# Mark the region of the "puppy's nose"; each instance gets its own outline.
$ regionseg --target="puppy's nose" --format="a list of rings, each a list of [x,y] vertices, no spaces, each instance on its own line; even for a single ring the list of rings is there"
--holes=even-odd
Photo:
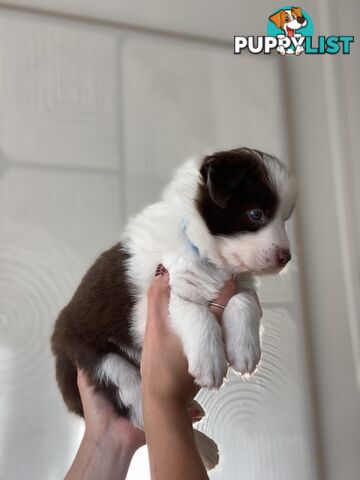
[[[290,250],[285,248],[280,248],[277,252],[278,261],[280,265],[284,266],[290,261],[291,257]]]
[[[301,24],[303,24],[305,21],[305,17],[301,16],[302,17],[297,17],[297,21]]]

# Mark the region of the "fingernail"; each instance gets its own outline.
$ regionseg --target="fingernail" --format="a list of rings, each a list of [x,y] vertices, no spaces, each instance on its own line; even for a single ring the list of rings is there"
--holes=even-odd
[[[166,272],[167,274],[167,269],[161,264],[159,264],[156,269],[155,276],[164,275]]]
[[[205,412],[200,410],[194,409],[190,409],[189,413],[190,413],[192,419],[195,420],[200,420],[205,416]]]

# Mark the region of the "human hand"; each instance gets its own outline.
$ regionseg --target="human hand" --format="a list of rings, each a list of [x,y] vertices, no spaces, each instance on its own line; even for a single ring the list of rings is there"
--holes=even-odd
[[[100,478],[104,480],[111,480],[115,478],[125,480],[132,457],[138,448],[145,444],[145,437],[144,432],[135,428],[125,417],[120,417],[107,399],[102,395],[94,390],[93,386],[89,385],[85,374],[82,370],[78,369],[77,381],[83,407],[85,423],[85,433],[73,462],[64,480],[96,480]]]
[[[188,364],[183,352],[180,340],[175,333],[170,330],[168,319],[168,304],[170,295],[169,278],[169,273],[164,267],[158,268],[157,272],[148,289],[147,296],[148,303],[146,328],[141,363],[142,393],[145,401],[149,396],[159,398],[171,399],[179,401],[187,407],[198,390],[194,383],[193,379],[188,372]]]
[[[136,428],[124,417],[119,416],[110,402],[100,393],[95,391],[93,386],[89,385],[85,374],[82,370],[78,369],[78,374],[77,381],[84,411],[85,429],[85,439],[95,442],[107,440],[120,447],[135,451],[145,444],[145,436],[143,431]]]

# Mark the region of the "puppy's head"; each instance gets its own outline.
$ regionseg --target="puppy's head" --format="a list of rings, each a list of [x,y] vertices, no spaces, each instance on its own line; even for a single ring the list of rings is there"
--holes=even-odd
[[[279,28],[285,31],[288,36],[293,36],[295,31],[307,25],[307,20],[303,15],[300,7],[294,7],[288,10],[281,10],[274,14],[268,18]]]
[[[285,227],[285,223],[292,213],[295,200],[295,187],[294,180],[285,167],[274,157],[258,151],[245,148],[219,152],[205,158],[200,169],[201,179],[196,200],[197,208],[215,241],[217,251],[225,266],[235,272],[250,272],[256,275],[270,274],[279,272],[291,258],[289,242]]]

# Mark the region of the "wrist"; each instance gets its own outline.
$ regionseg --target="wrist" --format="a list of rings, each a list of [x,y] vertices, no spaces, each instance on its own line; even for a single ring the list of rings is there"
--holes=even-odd
[[[148,392],[143,394],[142,401],[142,408],[145,425],[148,419],[152,420],[159,415],[163,417],[172,417],[180,414],[183,412],[187,412],[188,402],[184,399],[175,396],[156,393]]]
[[[100,438],[86,432],[84,435],[76,456],[64,480],[75,480],[80,478],[84,480],[96,480],[99,478],[114,478],[116,474],[120,478],[125,478],[130,463],[135,450],[129,447],[114,441],[114,439],[106,436]]]
[[[115,454],[121,452],[133,455],[139,447],[138,442],[133,441],[130,435],[122,435],[121,432],[109,430],[105,431],[100,434],[85,429],[84,436],[82,442],[88,450],[100,452],[112,452]]]
[[[192,420],[185,407],[175,402],[160,403],[156,402],[149,402],[145,401],[143,404],[143,415],[145,431],[146,431],[147,442],[151,444],[151,439],[157,436],[159,431],[167,431],[168,429],[172,432],[171,435],[176,435],[177,430],[180,428],[188,428],[192,429]]]
[[[159,405],[165,408],[168,407],[186,408],[187,404],[189,403],[186,398],[178,394],[163,392],[158,389],[155,390],[151,388],[142,388],[142,401],[143,405],[152,405],[154,404]]]

